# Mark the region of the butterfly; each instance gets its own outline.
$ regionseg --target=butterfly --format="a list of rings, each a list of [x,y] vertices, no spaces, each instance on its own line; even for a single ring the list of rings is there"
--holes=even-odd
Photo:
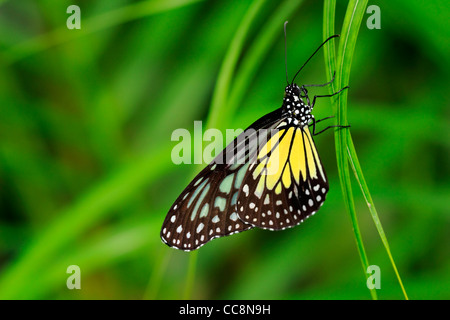
[[[318,95],[309,100],[307,87],[327,86],[333,81],[320,85],[298,85],[294,83],[295,78],[306,64],[325,43],[338,35],[334,35],[323,42],[289,82],[286,69],[287,85],[285,89],[282,106],[257,120],[246,129],[204,168],[181,193],[170,209],[163,223],[160,235],[163,242],[173,248],[189,251],[197,249],[214,238],[226,236],[255,228],[278,230],[296,226],[315,213],[324,203],[329,188],[328,179],[312,137],[332,127],[349,127],[347,126],[329,126],[319,132],[315,133],[316,123],[332,117],[316,120],[312,114],[317,98],[330,97],[349,87],[346,87],[330,95]]]

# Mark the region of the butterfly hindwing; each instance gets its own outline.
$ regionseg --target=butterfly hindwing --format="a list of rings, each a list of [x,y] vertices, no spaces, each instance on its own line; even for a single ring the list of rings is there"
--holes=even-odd
[[[237,196],[236,181],[239,170],[233,171],[227,170],[225,165],[221,164],[211,164],[204,168],[200,173],[183,192],[171,208],[163,224],[161,235],[162,240],[170,246],[189,251],[197,248],[212,239],[250,229],[252,226],[242,222],[233,210]],[[240,168],[242,171],[246,168]]]
[[[278,134],[273,135],[267,142],[267,146],[257,154],[244,179],[242,188],[237,201],[237,210],[241,220],[256,227],[274,230],[279,230],[299,224],[306,218],[315,213],[323,203],[329,187],[325,173],[310,133],[308,127],[279,126]]]

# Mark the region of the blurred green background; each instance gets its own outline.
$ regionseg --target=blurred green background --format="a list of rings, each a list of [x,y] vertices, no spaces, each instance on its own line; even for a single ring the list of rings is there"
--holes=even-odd
[[[212,241],[199,250],[192,285],[186,292],[190,254],[172,249],[161,243],[158,231],[170,206],[200,167],[193,165],[174,165],[171,160],[171,132],[179,127],[193,130],[193,121],[210,119],[211,102],[220,71],[230,71],[232,102],[229,111],[217,115],[216,128],[242,128],[281,105],[285,81],[283,23],[288,20],[288,65],[290,78],[322,41],[323,3],[319,1],[205,1],[179,0],[134,2],[123,0],[74,1],[2,1],[0,8],[0,299],[177,299],[185,297],[197,299],[370,299],[348,214],[344,208],[336,167],[334,136],[330,130],[315,139],[330,180],[330,192],[321,212],[300,226],[280,232],[254,230]],[[381,8],[381,30],[369,30],[366,26],[367,14],[363,20],[353,60],[347,113],[358,155],[404,285],[410,299],[450,299],[449,218],[449,104],[450,48],[449,35],[450,8],[447,1],[400,1],[370,2]],[[358,219],[370,263],[381,267],[381,289],[376,291],[380,299],[403,299],[402,292],[360,192],[354,182]],[[319,53],[296,79],[299,84],[326,83],[323,53]],[[255,13],[241,48],[230,47],[251,6]],[[81,30],[68,30],[66,8],[74,3],[81,7]],[[75,264],[81,267],[81,290],[67,290],[67,266]],[[314,111],[317,119],[334,114],[329,99],[320,99]],[[336,31],[340,30],[347,3],[338,0],[336,11]],[[234,73],[223,66],[224,57],[233,52],[238,60]],[[318,88],[313,94],[327,94],[326,88]]]

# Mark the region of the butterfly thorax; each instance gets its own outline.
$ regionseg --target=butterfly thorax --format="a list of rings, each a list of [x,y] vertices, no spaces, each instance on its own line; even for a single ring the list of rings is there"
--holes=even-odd
[[[302,127],[307,126],[314,117],[311,113],[312,107],[301,98],[305,98],[308,102],[309,100],[305,91],[303,97],[301,94],[301,88],[297,84],[293,84],[287,86],[285,90],[285,95],[283,99],[283,110],[285,113],[288,124],[292,124],[296,126]]]

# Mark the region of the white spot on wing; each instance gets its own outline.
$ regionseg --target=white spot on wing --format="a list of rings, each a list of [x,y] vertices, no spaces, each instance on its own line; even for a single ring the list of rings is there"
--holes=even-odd
[[[204,224],[202,223],[200,223],[197,228],[196,231],[198,233],[200,233],[203,228],[204,228]]]
[[[249,187],[246,183],[243,188],[244,189],[242,189],[246,196],[248,196],[249,192]]]

